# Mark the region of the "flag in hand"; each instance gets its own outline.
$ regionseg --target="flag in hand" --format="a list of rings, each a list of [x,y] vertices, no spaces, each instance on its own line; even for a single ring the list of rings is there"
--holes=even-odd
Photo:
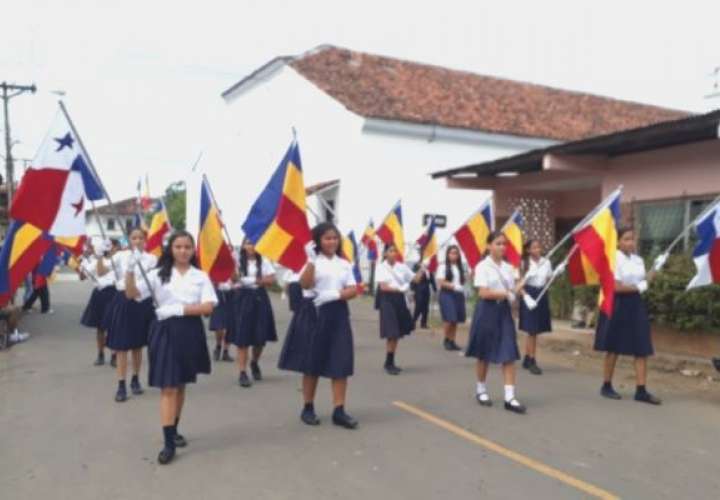
[[[421,262],[427,262],[427,268],[429,272],[434,274],[438,266],[438,260],[437,256],[438,250],[438,244],[437,240],[435,218],[433,217],[426,229],[416,241],[416,243],[420,249],[420,258]]]
[[[8,229],[5,240],[0,251],[0,306],[6,305],[22,281],[37,265],[54,242],[49,235],[37,227],[27,223],[18,221],[12,221]]]
[[[24,175],[13,199],[10,214],[10,218],[28,223],[54,236],[76,236],[85,234],[85,212],[87,200],[101,200],[104,196],[98,180],[88,166],[86,156],[62,108],[58,113],[32,162],[30,167]]]
[[[157,257],[161,256],[163,248],[163,243],[165,236],[172,230],[164,203],[160,202],[160,209],[156,211],[152,218],[145,245],[145,250]]]
[[[688,284],[688,289],[707,285],[720,283],[720,202],[708,210],[695,224],[696,232],[699,240],[693,252],[693,259],[697,269],[697,273]]]
[[[376,239],[376,235],[373,224],[371,219],[363,234],[361,238],[361,243],[367,250],[367,257],[368,261],[373,262],[377,260],[378,256],[378,251]]]
[[[353,274],[357,284],[362,285],[362,277],[359,264],[359,255],[357,242],[353,231],[350,231],[347,236],[342,238],[342,246],[341,251],[344,258],[352,264]]]
[[[383,221],[381,225],[376,232],[377,237],[386,245],[394,244],[398,254],[397,258],[401,263],[404,259],[405,250],[401,204],[399,200]]]
[[[200,228],[198,238],[198,247],[197,252],[200,268],[207,273],[213,283],[221,283],[230,279],[235,271],[235,262],[229,245],[225,240],[223,234],[223,223],[218,209],[213,202],[208,182],[205,176],[202,181],[200,211]]]
[[[494,228],[494,215],[491,201],[493,199],[489,199],[454,233],[454,237],[468,262],[471,269],[474,269],[483,257],[487,246],[487,238]]]
[[[524,218],[518,208],[510,217],[503,227],[503,233],[507,241],[506,250],[506,259],[514,268],[519,268],[522,259],[523,245],[523,240]]]

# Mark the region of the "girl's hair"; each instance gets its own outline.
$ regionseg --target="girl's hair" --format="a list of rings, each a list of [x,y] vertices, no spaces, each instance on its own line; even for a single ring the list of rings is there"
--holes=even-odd
[[[492,231],[491,231],[486,239],[486,245],[487,243],[486,249],[484,253],[484,256],[488,256],[490,252],[489,248],[490,244],[500,237],[504,237],[504,233],[502,231],[498,230],[494,230]]]
[[[161,283],[167,283],[171,277],[172,269],[174,265],[174,258],[172,252],[172,247],[175,240],[179,238],[187,238],[190,240],[193,250],[195,249],[195,242],[193,236],[188,232],[184,230],[177,230],[173,232],[163,250],[162,254],[157,263],[158,273]],[[196,254],[194,252],[189,264],[194,267],[199,267]]]
[[[530,251],[531,248],[534,243],[539,241],[538,239],[530,238],[523,244],[521,260],[522,260],[521,264],[521,268],[523,271],[527,271],[529,267]]]
[[[241,245],[239,264],[240,270],[242,276],[247,276],[248,264],[248,255],[245,249],[245,245],[251,241],[247,238],[244,238]],[[255,252],[256,272],[256,278],[262,278],[262,256],[257,252]]]
[[[140,232],[143,236],[143,238],[147,238],[147,231],[144,229],[140,227],[133,227],[128,234],[128,239],[130,239],[135,232]]]
[[[338,238],[339,243],[336,252],[336,256],[342,257],[342,237],[338,228],[332,222],[322,222],[313,227],[312,232],[312,238],[315,246],[315,250],[318,255],[322,254],[321,239],[328,231],[333,231]]]
[[[618,240],[622,238],[626,233],[630,232],[634,232],[634,228],[631,226],[620,226],[617,232],[618,236]]]
[[[460,253],[459,247],[456,245],[451,245],[447,247],[445,257],[445,281],[452,282],[454,277],[452,268],[453,266],[450,262],[449,256],[452,249],[457,250],[458,254],[458,259],[457,264],[459,271],[460,283],[464,285],[465,283],[465,278],[464,269],[461,261],[459,257]]]
[[[389,250],[395,248],[393,249],[397,250],[397,247],[393,241],[392,243],[384,244],[382,255],[383,253],[383,260],[387,259],[386,258],[386,255]]]

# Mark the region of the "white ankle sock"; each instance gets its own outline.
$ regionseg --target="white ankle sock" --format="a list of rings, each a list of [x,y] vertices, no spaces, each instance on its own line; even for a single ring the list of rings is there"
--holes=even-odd
[[[486,384],[483,382],[477,382],[476,387],[476,394],[480,394],[488,392],[487,391]]]
[[[510,402],[511,400],[515,398],[515,390],[514,385],[505,385],[504,387],[505,399],[506,402]]]

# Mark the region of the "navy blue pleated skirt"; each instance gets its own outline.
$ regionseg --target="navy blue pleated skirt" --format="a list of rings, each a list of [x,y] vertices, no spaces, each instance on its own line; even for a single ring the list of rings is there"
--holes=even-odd
[[[148,349],[149,356],[149,385],[153,387],[176,387],[186,384],[196,382],[198,373],[209,374],[211,370],[210,358],[206,338],[204,325],[200,317],[194,316],[168,318],[162,321],[153,321],[150,334],[150,341]]]
[[[354,368],[354,350],[353,337],[350,319],[350,312],[347,302],[342,299],[324,304],[318,308],[317,325],[312,338],[307,369],[307,374],[335,379],[347,378],[353,374]]]
[[[530,335],[536,335],[552,331],[551,316],[548,294],[546,293],[537,303],[537,307],[532,310],[528,309],[523,300],[520,300],[519,313],[519,330],[526,332]],[[534,299],[538,297],[543,289],[527,285],[524,288],[524,292]]]
[[[479,299],[476,305],[471,325],[470,335],[466,352],[466,356],[493,363],[501,364],[516,361],[520,358],[517,342],[517,336],[510,305],[507,300],[502,301]]]
[[[394,292],[378,291],[379,318],[380,320],[380,338],[389,339],[398,339],[411,334],[414,328],[414,323],[406,302],[405,295],[400,292]]]
[[[294,371],[302,373],[308,373],[311,349],[313,337],[317,328],[318,320],[318,314],[312,298],[303,298],[293,315],[289,325],[280,356],[278,364],[279,369]]]
[[[109,349],[116,351],[127,351],[144,347],[148,342],[148,335],[151,322],[155,319],[154,307],[150,298],[144,300],[140,302],[127,298],[124,292],[117,292],[109,306],[111,309],[108,324],[106,344]]]
[[[115,286],[107,286],[101,289],[95,288],[94,287],[80,321],[81,325],[91,328],[97,328],[104,329],[103,323],[106,312],[116,293]]]
[[[619,294],[615,293],[612,318],[609,318],[602,312],[599,317],[594,345],[594,350],[638,357],[645,357],[654,354],[651,336],[650,324],[645,305],[640,293],[633,293]]]
[[[303,300],[302,288],[299,282],[292,282],[288,284],[287,291],[289,307],[290,311],[295,312],[298,310]]]
[[[230,342],[239,347],[243,348],[251,346],[263,346],[268,342],[273,342],[278,340],[272,307],[269,296],[266,289],[261,287],[256,289],[236,289],[233,295],[232,308],[233,317],[227,327]]]
[[[466,312],[465,297],[464,293],[442,289],[438,295],[438,301],[440,309],[442,321],[450,323],[464,323],[466,320]]]
[[[113,316],[113,304],[115,300],[115,296],[120,293],[115,286],[107,287],[112,290],[112,296],[109,301],[101,318],[100,327],[103,331],[107,332],[109,330],[111,321]]]
[[[233,290],[215,290],[219,300],[215,306],[209,320],[209,330],[216,331],[225,330],[229,322],[228,316],[232,311]]]

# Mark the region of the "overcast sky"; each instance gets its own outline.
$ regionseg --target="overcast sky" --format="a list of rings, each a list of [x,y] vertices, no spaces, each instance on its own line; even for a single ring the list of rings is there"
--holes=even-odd
[[[4,6],[0,35],[0,81],[38,84],[36,96],[24,95],[11,101],[12,137],[22,142],[13,149],[16,157],[32,157],[55,112],[55,97],[50,91],[63,89],[67,106],[111,195],[116,199],[133,195],[137,178],[149,171],[153,194],[158,194],[172,180],[181,178],[201,150],[212,144],[213,138],[226,131],[224,125],[226,107],[219,94],[261,64],[278,55],[297,54],[320,44],[328,43],[357,50],[675,108],[701,112],[720,107],[720,99],[704,99],[714,82],[708,75],[720,62],[719,30],[720,2],[686,0],[682,2],[646,1],[433,1],[228,1],[206,0],[200,2],[134,1],[114,2],[77,0],[55,1],[25,0]]]

